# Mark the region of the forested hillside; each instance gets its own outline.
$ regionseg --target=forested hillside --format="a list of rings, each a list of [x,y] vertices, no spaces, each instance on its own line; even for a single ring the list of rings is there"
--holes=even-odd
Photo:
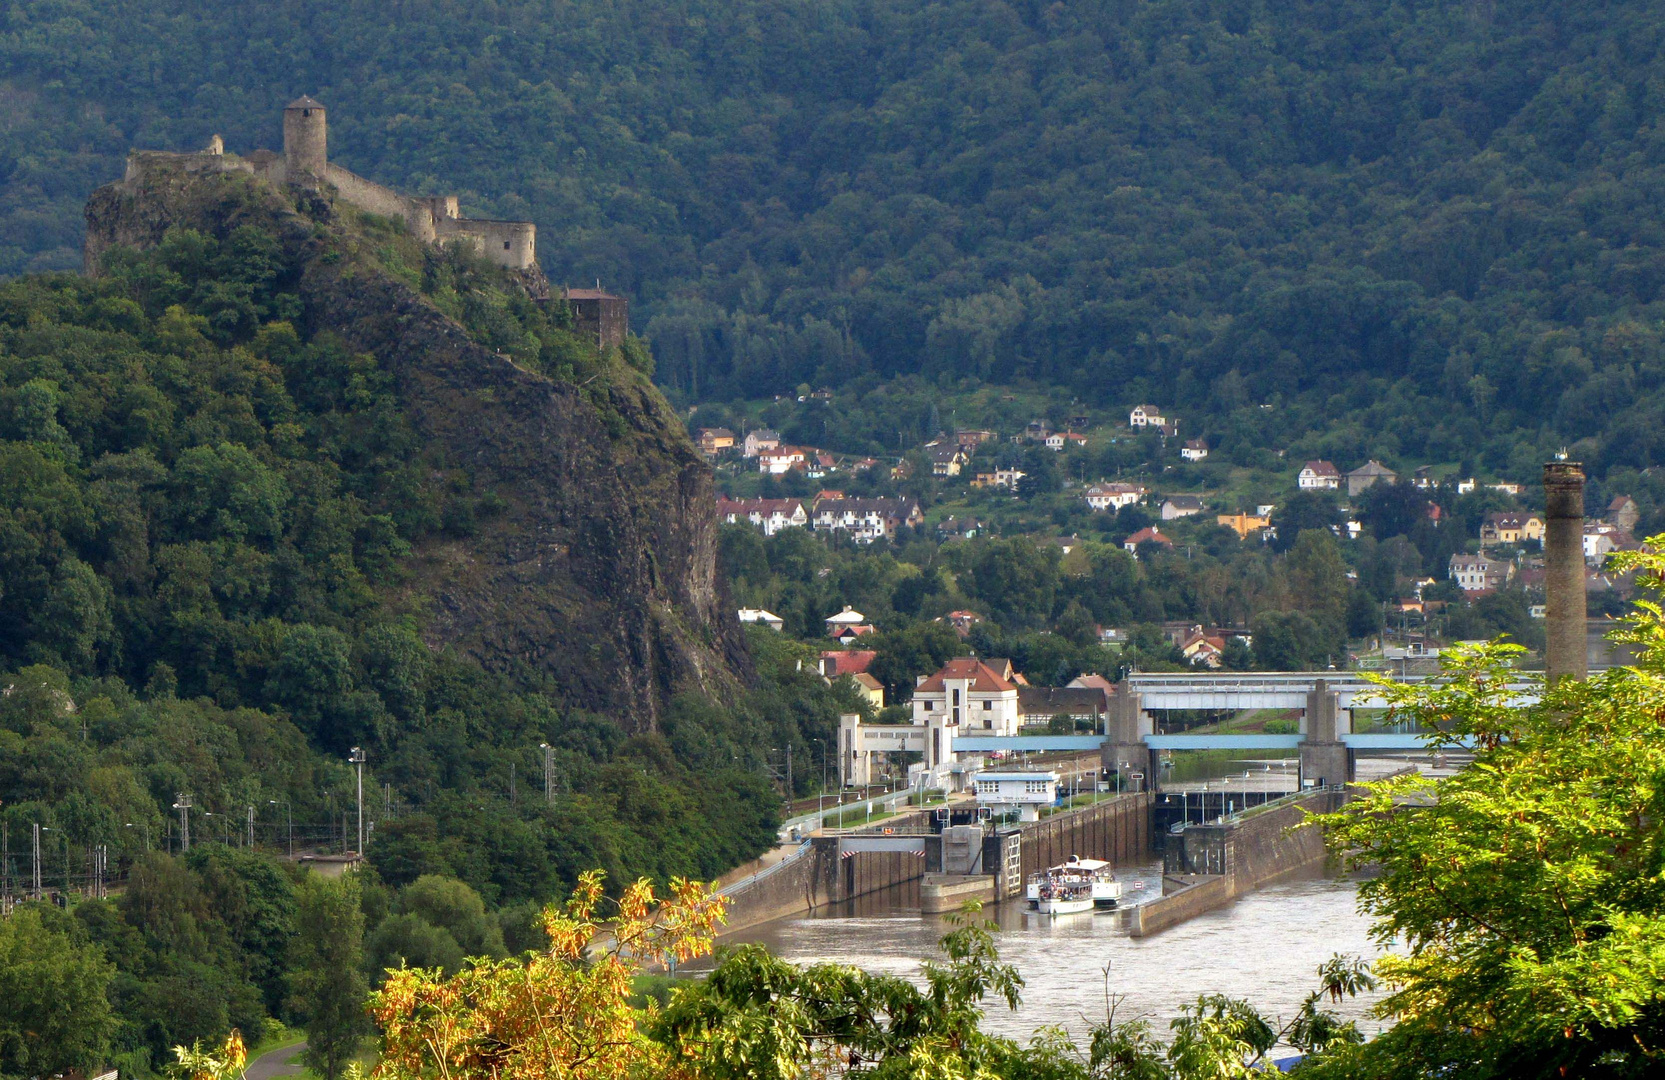
[[[536,219],[545,267],[558,279],[600,279],[629,293],[659,356],[661,382],[692,399],[746,396],[902,373],[1058,381],[1090,401],[1156,399],[1211,416],[1219,438],[1263,442],[1329,427],[1346,450],[1452,459],[1483,445],[1491,467],[1516,471],[1562,441],[1594,440],[1580,451],[1597,469],[1655,461],[1663,436],[1658,308],[1665,271],[1661,217],[1665,15],[1644,0],[1566,5],[1555,0],[966,2],[883,0],[807,5],[702,0],[546,3],[225,3],[23,0],[0,14],[0,77],[4,90],[0,272],[74,265],[81,201],[131,146],[194,147],[218,131],[234,146],[276,145],[278,105],[305,90],[331,105],[333,156],[360,173],[423,191],[462,189],[465,209]],[[1251,406],[1279,404],[1272,434]]]
[[[196,841],[324,853],[350,847],[354,783],[346,752],[365,747],[369,850],[383,880],[398,886],[432,872],[462,878],[493,904],[549,898],[598,865],[616,877],[716,876],[772,843],[779,795],[766,777],[770,748],[807,754],[853,703],[799,666],[810,649],[774,641],[749,660],[724,597],[699,599],[701,534],[715,547],[708,476],[636,366],[650,363],[640,345],[604,354],[565,327],[565,306],[538,304],[521,281],[460,253],[425,249],[389,223],[242,178],[169,176],[103,190],[92,205],[105,241],[141,221],[160,232],[153,245],[105,248],[100,276],[36,275],[0,285],[0,771],[6,887],[27,887],[32,827],[41,826],[45,887],[94,889],[92,851],[102,844],[114,878],[149,849],[180,849],[176,794],[190,795]],[[665,475],[691,491],[696,513],[657,499]],[[470,607],[489,612],[490,633],[462,632]],[[504,553],[514,547],[537,552],[535,576]],[[632,679],[644,696],[607,695],[607,684]],[[644,499],[660,533],[631,523]],[[524,526],[560,550],[541,550],[519,539]],[[512,438],[515,462],[503,463],[495,438]],[[605,530],[605,551],[583,530]]]

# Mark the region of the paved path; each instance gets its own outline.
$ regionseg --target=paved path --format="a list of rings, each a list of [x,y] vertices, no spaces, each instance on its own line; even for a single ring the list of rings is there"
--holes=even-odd
[[[304,1039],[299,1042],[271,1050],[250,1061],[244,1071],[246,1080],[272,1080],[277,1077],[298,1075],[304,1071],[304,1067],[297,1058],[308,1046]]]

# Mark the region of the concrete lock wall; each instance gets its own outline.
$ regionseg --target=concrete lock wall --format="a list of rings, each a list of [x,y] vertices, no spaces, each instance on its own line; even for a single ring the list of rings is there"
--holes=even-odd
[[[1151,934],[1223,905],[1239,896],[1323,864],[1328,855],[1321,829],[1302,826],[1310,814],[1327,813],[1339,808],[1348,798],[1344,790],[1323,789],[1279,807],[1221,824],[1190,826],[1170,840],[1164,853],[1164,896],[1130,910],[1128,926],[1134,937]]]
[[[729,901],[724,933],[807,911],[836,899],[837,841],[830,847],[807,842],[797,852],[782,862],[721,889]]]
[[[1142,860],[1151,851],[1150,828],[1153,795],[1144,792],[1124,795],[1080,810],[1059,814],[1019,826],[1022,839],[1022,878],[1062,863],[1071,855],[1106,860],[1115,865],[1125,865]]]

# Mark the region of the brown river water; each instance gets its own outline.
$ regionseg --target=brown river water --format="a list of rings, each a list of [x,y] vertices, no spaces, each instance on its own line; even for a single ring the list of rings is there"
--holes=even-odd
[[[1368,933],[1368,920],[1356,911],[1354,883],[1326,876],[1274,885],[1155,936],[1138,941],[1126,935],[1113,911],[1046,918],[1028,910],[1019,900],[985,910],[1001,927],[996,939],[1003,960],[1016,965],[1026,983],[1020,1008],[1012,1013],[1001,1003],[987,1007],[986,1030],[1025,1041],[1039,1026],[1062,1025],[1083,1047],[1089,1026],[1105,1016],[1106,989],[1119,997],[1116,1020],[1147,1019],[1163,1034],[1181,1006],[1208,992],[1247,999],[1270,1020],[1292,1018],[1304,996],[1316,986],[1316,968],[1335,952],[1369,956],[1379,952]],[[948,928],[943,917],[921,915],[916,884],[892,889],[808,915],[762,924],[722,938],[721,943],[761,942],[777,955],[799,963],[835,962],[918,980],[924,958],[941,958],[935,943]],[[1117,869],[1129,903],[1160,893],[1160,863]],[[1335,1011],[1358,1022],[1368,1037],[1385,1024],[1365,1015],[1375,996],[1346,1002]]]

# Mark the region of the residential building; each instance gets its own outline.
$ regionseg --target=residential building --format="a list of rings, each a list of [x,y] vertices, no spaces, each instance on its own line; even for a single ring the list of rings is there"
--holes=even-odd
[[[1482,547],[1491,544],[1516,545],[1526,542],[1542,542],[1545,524],[1540,516],[1529,512],[1503,511],[1488,514],[1481,525],[1479,537]]]
[[[968,636],[973,626],[977,623],[982,621],[982,616],[975,612],[964,610],[957,610],[940,617],[937,621],[947,623],[962,639]]]
[[[734,432],[726,428],[719,427],[715,428],[698,428],[696,443],[700,452],[709,456],[733,449],[735,442]]]
[[[719,497],[717,507],[719,521],[730,524],[750,524],[761,529],[766,536],[773,536],[783,528],[801,528],[809,524],[809,516],[800,500],[787,498],[775,499],[756,498],[746,499],[731,499]]]
[[[1190,663],[1200,663],[1209,668],[1216,668],[1220,667],[1225,647],[1225,640],[1222,636],[1207,634],[1201,626],[1194,626],[1179,643],[1178,647],[1183,657]]]
[[[1160,510],[1161,520],[1168,521],[1195,515],[1201,512],[1204,508],[1202,501],[1199,497],[1190,495],[1173,495],[1163,503]]]
[[[1123,545],[1125,550],[1137,556],[1139,545],[1146,543],[1155,543],[1167,548],[1173,548],[1173,542],[1154,527],[1146,527],[1128,536]]]
[[[1379,482],[1392,484],[1397,481],[1397,474],[1372,458],[1365,465],[1346,473],[1348,496],[1355,497]]]
[[[1453,554],[1449,564],[1449,576],[1466,592],[1481,592],[1499,589],[1507,585],[1514,572],[1514,564],[1510,561],[1492,559],[1484,555]]]
[[[842,649],[823,651],[820,660],[820,670],[823,677],[829,680],[841,676],[867,672],[877,655],[876,651],[868,650]]]
[[[743,445],[743,456],[747,458],[754,458],[764,451],[770,451],[778,449],[780,445],[780,436],[778,432],[765,428],[759,428],[751,431],[746,434]]]
[[[1055,432],[1045,437],[1043,442],[1046,447],[1056,452],[1062,451],[1066,444],[1064,433]]]
[[[883,709],[885,705],[885,695],[884,686],[873,676],[866,672],[859,672],[852,675],[847,676],[856,687],[859,694],[876,710]]]
[[[956,517],[950,517],[939,523],[936,528],[939,535],[944,538],[967,539],[973,538],[984,531],[983,523],[975,517],[960,518]]]
[[[783,630],[784,620],[780,617],[764,609],[740,608],[737,613],[739,620],[743,623],[752,623],[764,625],[778,632]]]
[[[1240,538],[1245,539],[1251,534],[1270,527],[1270,521],[1269,517],[1240,513],[1230,515],[1217,515],[1217,524],[1231,528],[1238,534]]]
[[[1635,529],[1640,519],[1640,510],[1634,500],[1626,495],[1618,495],[1610,503],[1606,512],[1606,520],[1620,530],[1629,533]]]
[[[1013,468],[998,468],[991,472],[977,473],[970,485],[975,488],[997,487],[1015,489],[1019,483],[1027,474],[1020,470]]]
[[[781,475],[794,470],[805,468],[806,461],[811,451],[801,447],[780,446],[772,450],[761,450],[757,456],[759,472],[774,475]]]
[[[805,475],[810,478],[821,478],[832,472],[837,471],[836,457],[825,451],[811,449],[806,452],[805,465]]]
[[[892,539],[900,527],[916,527],[923,523],[923,516],[917,500],[907,497],[892,498],[845,498],[816,504],[812,517],[812,527],[817,531],[845,531],[858,543],[869,543],[880,538]]]
[[[1600,521],[1587,523],[1583,530],[1583,551],[1585,558],[1596,566],[1600,566],[1612,552],[1622,550],[1633,550],[1638,546],[1630,534],[1609,523]]]
[[[1141,485],[1116,482],[1102,482],[1088,486],[1082,496],[1092,509],[1114,511],[1141,502],[1146,494],[1146,489]]]
[[[986,442],[995,441],[998,437],[997,433],[993,431],[980,429],[963,429],[955,431],[955,441],[962,449],[970,451]]]
[[[1177,418],[1158,425],[1165,444],[1166,439],[1175,438],[1179,435],[1179,422]]]
[[[865,616],[847,607],[841,612],[824,620],[828,635],[842,644],[849,645],[857,641],[862,637],[875,632],[875,628],[866,622]]]
[[[1205,440],[1199,439],[1187,440],[1180,451],[1182,458],[1188,461],[1196,462],[1206,459],[1210,451]]]
[[[920,676],[912,698],[914,723],[928,725],[933,720],[957,728],[961,734],[1016,735],[1020,724],[1018,686],[1000,675],[985,662],[974,657],[963,657],[950,660],[931,676]]]
[[[1135,428],[1144,428],[1148,426],[1161,427],[1167,422],[1160,408],[1153,405],[1142,404],[1136,406],[1130,411],[1129,420],[1129,426]]]
[[[1094,731],[1102,730],[1109,707],[1109,695],[1098,687],[1072,686],[1066,687],[1025,686],[1018,689],[1020,722],[1026,725],[1043,725],[1060,715],[1090,723]]]
[[[939,477],[954,477],[960,474],[962,466],[968,459],[963,450],[957,445],[938,445],[928,450],[928,456],[931,463],[933,475]]]
[[[1521,493],[1522,489],[1522,485],[1514,482],[1499,482],[1486,485],[1489,490],[1494,490],[1517,498]]]
[[[1338,490],[1341,483],[1341,474],[1334,464],[1325,460],[1307,461],[1297,476],[1299,490]]]
[[[1052,429],[1048,421],[1041,419],[1031,421],[1026,427],[1022,437],[1031,442],[1044,442],[1052,433]]]

